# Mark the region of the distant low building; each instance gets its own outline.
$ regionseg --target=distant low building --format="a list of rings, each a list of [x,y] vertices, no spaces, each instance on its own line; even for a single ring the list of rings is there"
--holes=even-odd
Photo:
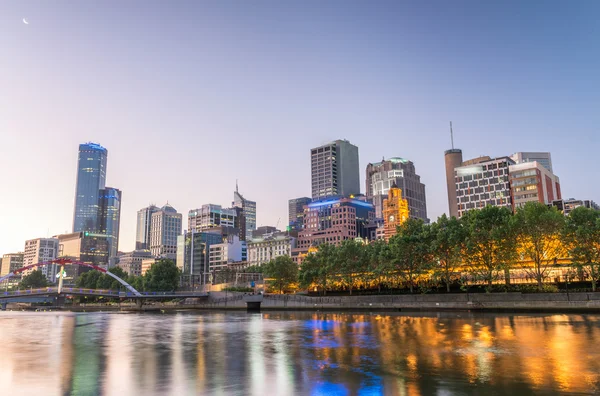
[[[257,238],[261,238],[267,235],[280,232],[276,227],[270,226],[260,226],[254,231],[253,235],[253,239]]]
[[[19,268],[23,267],[24,255],[23,251],[18,253],[14,253],[4,254],[1,259],[0,276],[5,276]]]
[[[248,258],[248,265],[261,265],[267,263],[273,259],[280,256],[290,256],[291,258],[292,249],[296,248],[296,238],[287,235],[283,233],[255,238],[247,244]]]
[[[154,258],[146,258],[148,259],[143,259],[141,263],[141,274],[142,276],[146,274],[153,264],[155,264],[157,260]]]
[[[568,198],[570,199],[565,199],[555,200],[550,204],[555,207],[566,216],[568,216],[572,210],[576,208],[581,206],[592,209],[596,210],[600,210],[600,205],[596,204],[593,200],[580,200],[572,198]]]
[[[124,253],[119,257],[119,261],[118,266],[126,272],[130,276],[140,276],[142,273],[142,261],[153,257],[149,250],[135,250],[131,252]]]
[[[209,272],[212,273],[226,268],[229,263],[244,261],[247,261],[247,248],[246,241],[240,240],[240,238],[236,236],[230,236],[223,239],[222,243],[210,245],[208,249],[209,251],[208,261],[209,267]]]

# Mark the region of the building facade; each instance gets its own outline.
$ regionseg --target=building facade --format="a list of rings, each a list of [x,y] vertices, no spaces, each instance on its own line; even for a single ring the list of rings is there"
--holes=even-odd
[[[107,158],[108,152],[106,148],[94,143],[87,143],[79,145],[78,164],[73,226],[73,232],[85,231],[96,232],[99,228],[98,220],[100,190],[105,189]]]
[[[341,244],[344,240],[359,238],[368,239],[370,235],[369,227],[374,224],[375,214],[374,207],[371,203],[351,198],[332,198],[319,201],[314,201],[308,205],[305,210],[303,230],[299,232],[296,249],[292,249],[292,256],[299,263],[299,258],[308,252],[310,248],[314,248],[321,244],[326,243],[337,245]]]
[[[387,242],[391,237],[397,233],[397,227],[406,221],[409,217],[409,207],[408,200],[402,197],[402,190],[393,184],[389,189],[387,198],[383,202],[384,233],[384,238]]]
[[[237,219],[238,211],[232,208],[230,209],[222,208],[221,205],[209,204],[205,204],[201,208],[188,211],[188,231],[200,232],[212,228],[220,226],[231,227],[239,226],[239,223]]]
[[[182,215],[167,203],[158,211],[153,213],[151,217],[150,238],[150,249],[152,256],[176,260],[177,248],[177,237],[182,234]]]
[[[11,253],[2,255],[0,270],[0,276],[4,276],[22,267],[24,262],[24,253],[20,252],[21,253]]]
[[[299,231],[302,229],[304,221],[304,206],[308,205],[312,200],[308,197],[301,197],[288,200],[288,225],[290,231]]]
[[[101,190],[100,189],[99,204],[99,211],[100,227],[99,232],[106,235],[109,246],[108,249],[109,259],[117,257],[119,237],[120,221],[122,194],[120,190],[112,187],[107,187]]]
[[[58,235],[53,237],[59,240],[58,257],[64,257],[105,268],[109,267],[109,243],[106,234],[94,233],[85,231]],[[78,266],[66,266],[67,279],[72,280],[76,279],[81,274],[91,269]]]
[[[59,249],[59,240],[56,238],[37,238],[25,242],[25,247],[23,255],[23,266],[27,266],[43,262],[54,260],[58,257]],[[29,274],[34,270],[39,268],[42,272],[50,283],[56,283],[56,278],[57,268],[56,264],[51,264],[30,269],[23,272],[23,276]]]
[[[547,170],[551,173],[553,173],[552,161],[550,152],[517,152],[510,157],[517,164],[521,164],[531,162],[537,162],[541,165]]]
[[[246,241],[240,240],[240,238],[234,235],[224,238],[222,242],[218,244],[213,244],[208,247],[209,255],[208,263],[209,265],[209,271],[213,276],[214,280],[214,273],[227,268],[228,264],[236,262],[247,261],[247,248]]]
[[[511,196],[511,191],[509,175],[509,167],[516,164],[510,157],[501,157],[474,163],[455,168],[455,185],[457,201],[457,207],[458,217],[462,217],[466,211],[473,209],[480,209],[488,205],[503,207],[507,207],[512,210],[513,204]]]
[[[194,232],[187,232],[179,237],[178,250],[178,257],[177,266],[181,269],[183,277],[192,277],[190,284],[202,284],[206,283],[210,272],[208,267],[210,246],[223,243],[224,238],[222,233],[214,232]]]
[[[509,166],[509,176],[513,207],[513,211],[523,206],[528,202],[537,202],[548,205],[554,201],[561,199],[561,194],[559,178],[552,173],[544,166],[536,161],[532,162],[524,162]]]
[[[123,253],[119,258],[118,267],[122,268],[129,276],[141,276],[142,272],[142,264],[143,260],[147,259],[152,258],[152,253],[148,250],[133,250],[135,251]]]
[[[259,238],[255,238],[247,244],[248,265],[261,265],[267,263],[273,259],[280,256],[287,256],[291,257],[292,249],[296,249],[296,238],[290,236],[283,233],[265,236]]]
[[[600,210],[600,205],[591,200],[580,200],[572,198],[567,199],[559,199],[552,202],[552,206],[554,206],[567,217],[571,212],[573,210],[578,207],[582,206],[587,208],[596,210]]]
[[[416,172],[415,167],[413,162],[399,157],[396,157],[376,163],[371,163],[367,165],[366,172],[366,183],[367,199],[375,205],[376,217],[383,218],[383,201],[387,196],[391,186],[395,185],[402,190],[404,196],[408,201],[410,217],[420,219],[426,222],[428,221],[426,200],[425,185],[421,182],[420,177]]]
[[[360,193],[359,168],[359,160],[358,147],[345,140],[337,140],[311,150],[311,174],[312,196],[313,200],[318,200],[334,196],[340,196],[345,197]]]
[[[251,201],[245,198],[239,193],[237,183],[236,184],[236,190],[234,193],[234,199],[232,203],[232,208],[241,208],[244,221],[245,223],[244,228],[245,232],[239,235],[243,235],[243,239],[248,240],[252,239],[252,234],[256,227],[256,201]],[[243,217],[238,215],[236,216],[239,220]]]
[[[157,206],[152,204],[146,208],[140,209],[137,213],[136,240],[136,250],[145,250],[150,248],[150,236],[151,222],[152,214],[160,210]]]
[[[462,150],[453,148],[445,151],[445,163],[446,179],[447,189],[448,205],[450,217],[454,217],[458,218],[458,207],[457,203],[456,190],[455,169],[463,165]]]

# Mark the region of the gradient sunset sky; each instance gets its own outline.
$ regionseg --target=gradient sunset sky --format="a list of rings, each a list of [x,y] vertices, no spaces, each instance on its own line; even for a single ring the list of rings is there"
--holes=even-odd
[[[78,144],[92,140],[108,148],[107,185],[123,190],[120,249],[125,252],[134,248],[136,211],[152,202],[161,206],[167,201],[183,214],[186,227],[188,210],[210,202],[230,206],[236,179],[244,196],[257,202],[257,225],[287,225],[287,199],[310,195],[310,148],[341,137],[359,146],[362,189],[366,164],[396,155],[412,160],[426,187],[429,218],[434,220],[447,209],[443,151],[450,146],[448,121],[453,120],[456,146],[463,149],[464,157],[509,155],[517,151],[551,151],[564,196],[600,201],[597,166],[600,141],[600,1],[283,1],[1,1],[0,11],[0,254],[24,250],[24,240],[71,232]]]

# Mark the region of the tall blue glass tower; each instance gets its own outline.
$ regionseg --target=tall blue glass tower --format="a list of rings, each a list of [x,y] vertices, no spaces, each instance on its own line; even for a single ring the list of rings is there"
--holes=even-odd
[[[100,191],[105,188],[107,158],[107,149],[95,143],[79,144],[79,151],[75,203],[73,226],[73,232],[79,232],[83,231],[94,232],[100,232],[99,215],[99,201]]]

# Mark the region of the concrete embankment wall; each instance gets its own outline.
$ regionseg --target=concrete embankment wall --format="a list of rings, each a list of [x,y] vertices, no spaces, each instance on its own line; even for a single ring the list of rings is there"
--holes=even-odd
[[[510,293],[468,294],[433,294],[405,295],[313,297],[293,295],[265,295],[261,306],[262,310],[387,310],[392,311],[431,310],[479,310],[502,311],[591,311],[600,312],[600,293],[546,293],[532,294]],[[203,303],[191,304],[183,307],[201,309],[246,309],[242,294],[231,297],[211,296]]]

